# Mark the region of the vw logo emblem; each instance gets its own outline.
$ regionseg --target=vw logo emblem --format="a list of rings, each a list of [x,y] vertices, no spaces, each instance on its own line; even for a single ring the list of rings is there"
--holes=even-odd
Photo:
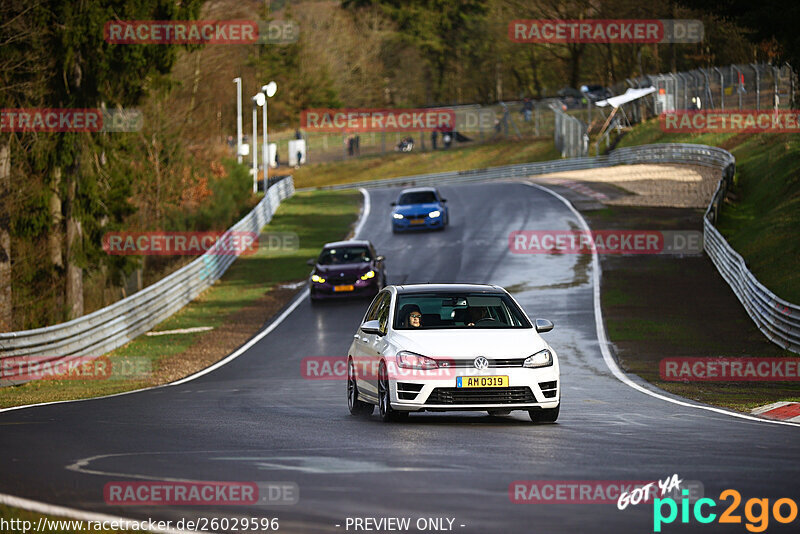
[[[480,356],[474,359],[474,367],[479,370],[484,370],[488,368],[489,366],[489,362],[486,357]]]

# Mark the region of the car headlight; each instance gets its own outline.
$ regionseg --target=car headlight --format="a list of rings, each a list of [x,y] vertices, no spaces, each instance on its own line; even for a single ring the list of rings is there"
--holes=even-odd
[[[401,214],[399,213],[395,213],[392,215],[394,219],[402,219],[405,217]]]
[[[434,210],[436,211],[433,211],[428,214],[430,218],[436,218],[440,216],[441,214],[442,213],[438,210]]]
[[[324,283],[325,281],[325,279],[316,274],[313,274],[311,278],[313,282],[320,283]]]
[[[549,349],[545,349],[540,351],[535,354],[528,357],[523,363],[523,367],[532,368],[544,367],[553,365],[553,358],[552,353]]]
[[[399,351],[396,356],[397,365],[402,368],[419,369],[425,370],[438,368],[437,360],[407,351]]]
[[[360,279],[365,281],[374,277],[375,276],[375,272],[372,270],[371,270],[361,275]]]

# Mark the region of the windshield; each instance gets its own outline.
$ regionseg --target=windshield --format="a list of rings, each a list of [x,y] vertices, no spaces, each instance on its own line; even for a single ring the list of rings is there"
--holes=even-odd
[[[317,262],[321,265],[334,265],[359,263],[372,261],[367,247],[361,246],[350,246],[348,247],[340,247],[323,250]]]
[[[411,192],[400,195],[398,202],[399,205],[431,203],[438,202],[435,193],[431,191],[419,191],[417,192]]]
[[[437,293],[402,294],[398,296],[395,312],[394,328],[398,330],[421,329],[466,329],[483,328],[488,329],[531,328],[531,325],[524,313],[517,306],[510,297],[504,294],[470,293]],[[412,314],[420,316],[418,328],[415,321],[409,320]]]

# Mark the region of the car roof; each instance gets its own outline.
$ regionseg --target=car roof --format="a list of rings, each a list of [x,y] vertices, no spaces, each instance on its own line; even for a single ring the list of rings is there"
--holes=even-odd
[[[496,285],[480,284],[449,284],[428,283],[424,284],[406,284],[390,286],[395,288],[398,294],[405,294],[435,292],[479,292],[502,293],[507,293],[502,287]]]
[[[323,249],[335,248],[345,246],[371,246],[370,241],[366,240],[346,240],[344,241],[331,242],[324,245]]]
[[[413,188],[409,188],[403,189],[400,193],[401,195],[406,193],[413,192],[436,192],[437,190],[436,188],[432,187],[415,187]]]

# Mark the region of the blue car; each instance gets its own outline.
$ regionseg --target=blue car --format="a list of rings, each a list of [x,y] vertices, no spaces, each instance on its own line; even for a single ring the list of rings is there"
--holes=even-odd
[[[446,202],[437,189],[430,187],[403,189],[397,201],[392,203],[393,209],[391,214],[392,220],[392,228],[395,233],[408,230],[427,229],[435,229],[444,230],[449,222],[449,214]]]

